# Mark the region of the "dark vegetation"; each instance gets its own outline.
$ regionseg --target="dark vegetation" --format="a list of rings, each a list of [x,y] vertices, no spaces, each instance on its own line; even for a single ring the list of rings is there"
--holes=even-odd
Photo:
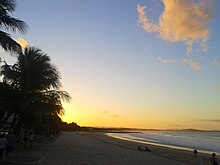
[[[61,90],[61,81],[60,75],[55,66],[51,64],[50,57],[39,49],[35,47],[30,47],[22,48],[7,32],[19,32],[23,34],[27,31],[28,26],[25,22],[10,16],[14,11],[17,3],[13,0],[0,0],[0,46],[4,51],[8,52],[16,58],[15,64],[10,64],[6,61],[4,61],[0,58],[0,111],[0,131],[11,129],[18,133],[22,129],[30,129],[37,133],[38,132],[50,132],[54,130],[79,130],[80,127],[74,123],[68,124],[62,121],[60,117],[65,113],[62,105],[62,101],[70,101],[71,97],[67,92]]]

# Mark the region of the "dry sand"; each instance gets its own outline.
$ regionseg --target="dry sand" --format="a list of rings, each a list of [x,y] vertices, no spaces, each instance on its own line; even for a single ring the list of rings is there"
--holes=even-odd
[[[102,133],[88,133],[84,132],[78,133],[70,133],[64,132],[45,153],[38,162],[39,165],[75,165],[188,165],[193,164],[193,155],[191,152],[176,150],[161,147],[151,146],[147,146],[152,149],[151,153],[148,152],[138,151],[137,148],[139,144],[132,142],[125,141],[113,138],[106,136]],[[208,157],[204,155],[204,165],[209,164]]]
[[[12,156],[12,164],[26,164],[49,165],[193,165],[193,153],[188,151],[176,150],[168,148],[148,145],[152,152],[148,152],[138,151],[137,149],[140,144],[123,140],[113,138],[107,136],[103,133],[81,132],[63,132],[54,142],[46,141],[40,143],[36,143],[33,145],[26,148],[20,147],[20,150],[16,149]],[[210,165],[209,159],[209,155],[203,155],[199,154],[203,159],[203,165]]]

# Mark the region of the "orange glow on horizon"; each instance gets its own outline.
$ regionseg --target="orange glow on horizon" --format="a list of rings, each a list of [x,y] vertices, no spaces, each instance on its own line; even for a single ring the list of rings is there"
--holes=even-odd
[[[136,112],[126,113],[126,112],[118,114],[114,114],[113,112],[109,112],[100,110],[92,109],[86,109],[89,108],[85,106],[80,108],[80,105],[75,104],[75,105],[64,103],[65,112],[65,116],[61,116],[62,120],[68,123],[74,122],[81,126],[102,127],[115,127],[132,128],[155,129],[188,129],[192,128],[197,129],[208,129],[206,130],[215,129],[219,129],[218,125],[214,123],[208,125],[204,122],[194,121],[192,116],[187,118],[187,113],[178,114],[173,111],[173,115],[166,113],[169,111],[164,110],[163,113],[158,114],[157,112],[159,108],[154,110],[154,113],[147,110],[141,114],[135,113]]]

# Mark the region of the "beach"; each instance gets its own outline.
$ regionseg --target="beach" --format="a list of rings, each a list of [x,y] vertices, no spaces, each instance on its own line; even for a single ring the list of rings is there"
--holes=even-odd
[[[50,142],[35,146],[35,151],[27,150],[26,148],[26,152],[20,153],[20,156],[14,157],[11,164],[21,164],[56,165],[72,165],[70,164],[79,165],[188,165],[193,164],[193,153],[188,151],[178,150],[162,147],[147,145],[152,151],[150,152],[138,151],[138,143],[112,138],[107,136],[103,133],[91,132],[63,132],[54,142]],[[209,155],[202,155],[198,154],[203,158],[203,165],[207,165],[210,164],[209,159]],[[14,155],[19,154],[15,151]],[[18,160],[24,161],[19,163]]]

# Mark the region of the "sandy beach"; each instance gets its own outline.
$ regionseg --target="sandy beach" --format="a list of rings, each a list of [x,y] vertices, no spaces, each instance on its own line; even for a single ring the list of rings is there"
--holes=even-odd
[[[53,165],[188,165],[193,164],[193,153],[188,151],[176,150],[162,147],[147,145],[153,152],[148,152],[138,151],[137,148],[139,144],[138,143],[121,140],[106,136],[104,133],[77,132],[63,132],[53,143],[48,142],[40,145],[38,144],[31,149],[31,147],[24,152],[20,150],[20,156],[18,151],[15,151],[13,158],[13,163],[9,164],[24,164]],[[203,165],[209,165],[209,155],[200,155],[203,159]]]

